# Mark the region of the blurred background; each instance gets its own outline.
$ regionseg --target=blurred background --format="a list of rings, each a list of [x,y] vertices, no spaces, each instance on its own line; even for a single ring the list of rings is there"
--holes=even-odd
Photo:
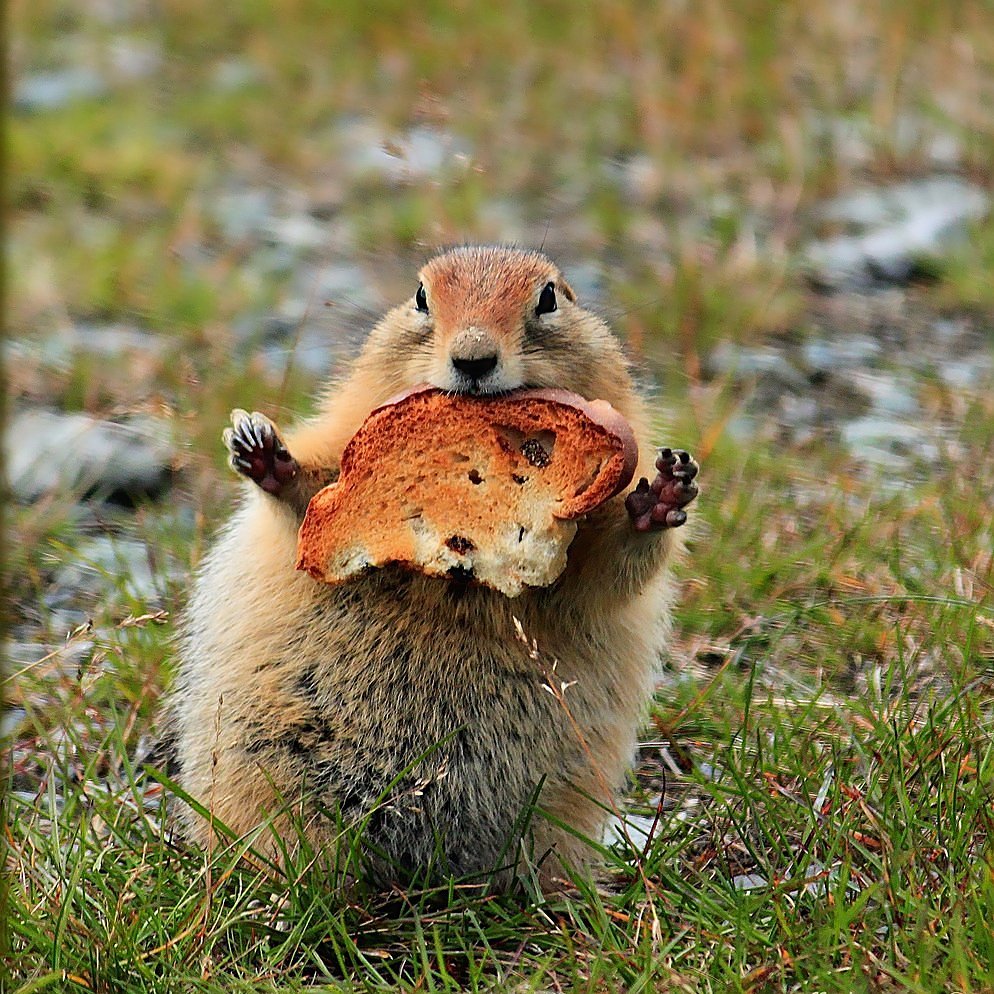
[[[100,658],[90,695],[150,716],[171,658],[167,636],[197,560],[238,490],[225,467],[219,434],[232,406],[261,409],[283,424],[312,411],[315,387],[353,354],[377,315],[413,292],[418,266],[439,247],[480,240],[543,248],[559,262],[585,304],[610,320],[657,400],[661,440],[691,448],[703,464],[698,533],[686,568],[675,667],[720,664],[758,616],[812,598],[951,591],[986,602],[990,598],[992,459],[994,19],[986,2],[820,0],[716,2],[350,2],[206,4],[192,0],[15,0],[9,8],[8,389],[7,469],[16,499],[9,543],[17,616],[13,654],[40,682],[20,692],[12,728],[40,701],[72,697],[66,660]],[[821,634],[784,647],[783,667],[836,674],[845,690],[859,689],[867,667],[903,646],[885,605],[850,624],[845,647]],[[903,623],[933,633],[936,619],[922,614]]]

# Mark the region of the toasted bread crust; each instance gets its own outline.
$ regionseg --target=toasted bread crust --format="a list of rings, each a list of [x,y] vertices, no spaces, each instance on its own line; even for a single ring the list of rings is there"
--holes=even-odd
[[[527,586],[548,586],[566,566],[566,550],[576,531],[575,521],[629,485],[637,458],[637,443],[629,425],[608,404],[592,405],[566,390],[521,391],[490,398],[450,396],[433,389],[412,391],[374,411],[343,451],[340,481],[319,492],[311,501],[299,532],[297,567],[328,583],[341,583],[363,569],[397,563],[434,575],[452,574],[476,580],[514,597]]]

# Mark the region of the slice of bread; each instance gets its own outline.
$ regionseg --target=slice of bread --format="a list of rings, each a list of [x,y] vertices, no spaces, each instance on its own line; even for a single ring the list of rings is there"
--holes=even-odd
[[[450,396],[430,387],[405,393],[374,411],[344,449],[339,481],[321,490],[311,501],[299,531],[297,568],[327,583],[339,583],[365,569],[396,562],[430,575],[471,579],[514,597],[524,588],[550,585],[565,568],[567,549],[577,530],[576,520],[628,486],[637,462],[637,445],[629,424],[608,404],[556,389],[520,391],[495,397]]]

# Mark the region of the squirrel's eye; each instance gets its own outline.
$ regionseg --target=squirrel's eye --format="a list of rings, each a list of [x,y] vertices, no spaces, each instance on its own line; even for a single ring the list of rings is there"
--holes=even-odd
[[[416,309],[420,312],[427,314],[429,311],[426,294],[423,284],[419,283],[415,296]]]
[[[557,309],[557,303],[555,291],[555,286],[553,282],[549,282],[542,290],[535,312],[538,316],[556,311]]]

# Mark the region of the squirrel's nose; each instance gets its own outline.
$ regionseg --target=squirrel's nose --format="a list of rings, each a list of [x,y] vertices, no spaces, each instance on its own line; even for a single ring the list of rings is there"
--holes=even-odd
[[[471,358],[452,357],[451,361],[453,366],[456,370],[474,380],[481,379],[496,368],[499,357],[495,354],[486,356]]]

